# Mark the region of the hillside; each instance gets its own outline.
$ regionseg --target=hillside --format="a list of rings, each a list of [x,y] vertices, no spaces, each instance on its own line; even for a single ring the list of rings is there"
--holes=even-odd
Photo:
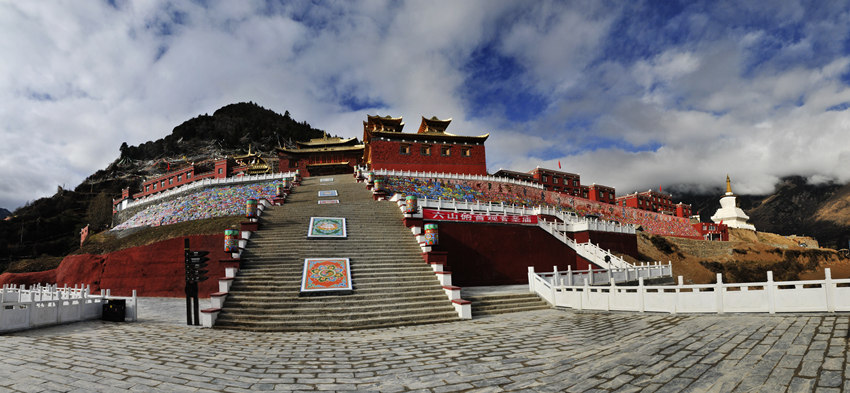
[[[0,219],[4,219],[12,214],[13,213],[4,208],[0,208]]]
[[[816,238],[821,246],[835,249],[846,248],[850,235],[850,186],[832,183],[818,184],[808,184],[805,178],[798,176],[782,178],[776,186],[774,192],[768,195],[738,195],[738,204],[750,217],[750,222],[760,231],[775,233],[783,236],[796,235],[810,236]],[[674,199],[691,204],[695,213],[699,212],[702,221],[707,222],[719,206],[719,200],[722,193],[719,188],[716,193],[711,195],[699,195],[674,192]]]
[[[104,169],[97,171],[72,190],[58,188],[54,195],[33,201],[16,210],[12,219],[0,222],[0,273],[17,260],[65,256],[79,248],[80,229],[90,223],[94,232],[111,225],[112,198],[121,194],[121,189],[129,187],[136,192],[146,177],[165,173],[168,169],[189,163],[247,152],[249,146],[265,155],[272,155],[276,146],[323,136],[326,132],[311,127],[308,123],[295,121],[287,111],[282,115],[253,103],[237,103],[220,108],[211,115],[200,115],[177,126],[165,137],[135,146],[121,145],[114,161]]]
[[[641,232],[638,237],[638,248],[643,260],[655,260],[672,263],[674,276],[683,276],[685,284],[705,284],[715,282],[716,273],[722,273],[725,282],[755,282],[766,281],[766,271],[773,271],[775,281],[786,281],[816,279],[824,279],[824,268],[830,268],[834,278],[850,278],[850,260],[843,254],[830,249],[806,248],[797,246],[795,242],[774,234],[758,232],[754,234],[750,231],[733,229],[731,235],[732,242],[713,242],[651,235]]]

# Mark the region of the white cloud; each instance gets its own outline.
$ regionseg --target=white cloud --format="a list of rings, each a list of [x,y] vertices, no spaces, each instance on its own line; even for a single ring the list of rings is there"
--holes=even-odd
[[[681,13],[660,21],[646,6],[611,7],[599,2],[408,2],[370,1],[323,4],[213,1],[207,5],[165,1],[127,2],[117,9],[98,2],[8,2],[0,5],[0,115],[0,207],[12,208],[55,191],[57,185],[73,186],[117,157],[120,143],[137,144],[162,137],[181,122],[233,102],[252,101],[345,137],[360,136],[366,114],[404,116],[410,132],[423,116],[454,117],[450,131],[467,136],[492,132],[487,145],[489,169],[528,170],[538,165],[582,173],[583,181],[614,186],[624,192],[677,183],[713,187],[732,173],[738,192],[769,192],[778,177],[799,173],[817,182],[832,178],[849,182],[850,110],[826,110],[850,101],[850,91],[841,78],[850,71],[850,58],[841,44],[849,35],[847,9],[808,10],[788,1],[767,10],[730,1],[712,7],[686,6]],[[519,75],[490,75],[487,79],[503,85],[498,94],[535,96],[541,101],[523,121],[513,120],[499,109],[522,104],[512,96],[495,97],[491,108],[469,100],[468,83],[478,70],[468,68],[471,56],[486,47],[516,63]]]

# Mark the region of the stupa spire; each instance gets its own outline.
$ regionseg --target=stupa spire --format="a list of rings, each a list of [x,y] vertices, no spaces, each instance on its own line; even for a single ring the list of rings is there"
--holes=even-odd
[[[729,175],[727,173],[726,180],[726,192],[727,194],[731,194],[732,193],[731,188],[731,183]]]

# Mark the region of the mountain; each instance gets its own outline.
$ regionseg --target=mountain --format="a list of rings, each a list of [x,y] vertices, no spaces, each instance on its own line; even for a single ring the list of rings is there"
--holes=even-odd
[[[737,203],[750,217],[749,222],[755,225],[758,231],[775,233],[786,236],[791,235],[804,235],[816,238],[822,247],[835,248],[846,248],[850,236],[850,185],[833,183],[809,184],[803,176],[790,176],[781,179],[771,194],[765,195],[737,195]],[[716,193],[708,195],[702,194],[674,193],[674,199],[691,204],[695,214],[699,213],[702,222],[708,222],[719,206],[719,200],[724,190],[718,189]]]
[[[12,219],[0,222],[0,273],[12,261],[43,256],[63,256],[79,247],[80,229],[89,223],[95,232],[109,226],[111,218],[112,198],[120,195],[123,188],[129,187],[136,192],[146,177],[164,173],[171,167],[248,152],[249,143],[254,151],[273,157],[275,147],[295,141],[302,141],[327,135],[324,131],[311,127],[308,123],[295,121],[287,111],[282,115],[250,102],[227,105],[217,110],[211,115],[201,115],[186,121],[174,128],[171,133],[163,138],[131,147],[125,143],[120,146],[118,158],[105,168],[94,173],[72,190],[58,188],[56,194],[30,202],[15,211]]]
[[[9,210],[2,208],[0,208],[0,219],[4,219],[12,214]]]

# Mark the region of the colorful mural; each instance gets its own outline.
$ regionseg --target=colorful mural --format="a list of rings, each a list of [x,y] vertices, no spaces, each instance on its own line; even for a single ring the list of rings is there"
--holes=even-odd
[[[301,287],[301,292],[352,290],[351,276],[350,271],[350,262],[348,258],[305,258]]]
[[[345,221],[345,218],[331,217],[311,217],[308,233],[308,238],[343,238],[347,237]]]

